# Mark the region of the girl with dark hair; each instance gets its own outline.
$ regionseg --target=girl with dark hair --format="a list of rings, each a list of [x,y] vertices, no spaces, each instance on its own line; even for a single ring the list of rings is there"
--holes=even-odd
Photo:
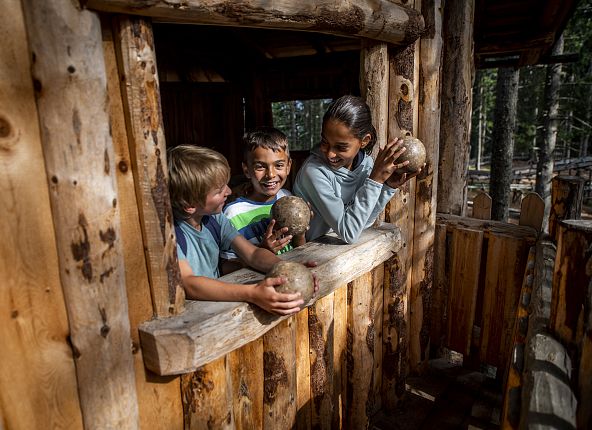
[[[376,141],[376,132],[373,126],[369,107],[361,98],[348,95],[336,100],[330,105],[323,118],[320,145],[312,150],[310,155],[299,170],[293,189],[294,193],[309,202],[314,215],[305,239],[312,240],[333,230],[345,243],[354,243],[359,237],[363,229],[370,226],[396,192],[397,188],[411,178],[420,173],[421,169],[411,175],[395,173],[409,162],[396,163],[397,159],[405,150],[402,139],[394,139],[379,151],[375,161],[368,155]]]

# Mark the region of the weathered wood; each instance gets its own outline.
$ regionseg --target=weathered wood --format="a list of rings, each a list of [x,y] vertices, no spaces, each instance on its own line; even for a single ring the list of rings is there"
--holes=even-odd
[[[263,371],[264,375],[263,394],[263,429],[292,428],[296,423],[296,352],[295,348],[296,332],[296,318],[290,317],[279,324],[263,336],[264,351],[263,356]]]
[[[486,220],[491,220],[492,200],[488,194],[484,192],[480,192],[473,200],[472,213],[472,218]]]
[[[583,190],[585,182],[583,178],[571,176],[556,176],[552,179],[551,194],[551,204],[549,216],[549,224],[548,229],[549,233],[557,243],[559,230],[558,229],[560,221],[568,219],[580,219],[581,215],[583,195]]]
[[[530,244],[534,244],[538,233],[533,228],[526,226],[520,226],[513,224],[496,221],[484,220],[478,220],[470,218],[438,213],[436,222],[446,224],[448,231],[451,231],[458,227],[471,229],[482,230],[485,238],[489,237],[492,234],[506,234],[518,238],[525,238]]]
[[[125,245],[123,249],[125,264],[125,275],[132,344],[140,420],[140,428],[179,429],[183,427],[182,415],[178,412],[182,409],[180,382],[178,378],[162,378],[145,369],[143,359],[138,330],[139,324],[153,317],[153,310],[145,254],[137,251],[143,248],[142,232],[138,222],[139,216],[124,116],[111,24],[111,19],[102,19],[103,47],[107,77],[107,88],[109,96],[109,111],[115,156],[116,173],[120,212],[122,241]]]
[[[281,1],[247,0],[237,4],[231,1],[220,0],[216,1],[190,0],[184,1],[181,8],[178,4],[163,0],[152,1],[148,3],[136,0],[83,0],[87,7],[106,12],[112,12],[144,15],[175,22],[230,26],[242,26],[273,29],[296,30],[305,30],[347,36],[357,36],[402,45],[410,44],[419,37],[424,28],[424,23],[420,14],[413,9],[384,0],[373,1],[365,0],[353,0],[346,5],[339,2],[324,2],[320,4],[314,1],[292,2]]]
[[[375,267],[372,272],[372,296],[373,312],[372,317],[374,328],[373,340],[374,360],[371,402],[373,409],[370,413],[374,414],[382,409],[382,401],[381,397],[382,385],[382,363],[383,357],[382,353],[383,333],[384,301],[385,267],[384,263]]]
[[[592,423],[592,325],[592,279],[588,285],[586,301],[584,305],[583,334],[579,348],[579,364],[577,388],[577,397],[579,401],[577,412],[577,418],[578,428],[589,428]],[[592,256],[590,256],[586,265],[587,274],[592,277]]]
[[[485,281],[483,296],[483,312],[481,332],[480,358],[482,362],[502,369],[507,365],[512,347],[512,336],[516,310],[518,303],[527,260],[529,247],[523,239],[500,234],[491,234],[488,242]]]
[[[165,319],[147,322],[140,327],[140,332],[145,363],[148,368],[159,374],[175,374],[188,372],[259,337],[272,328],[285,318],[274,316],[246,303],[187,301],[185,314]],[[325,236],[283,255],[283,258],[295,261],[315,260],[318,264],[312,271],[316,274],[320,284],[319,298],[331,293],[339,286],[367,272],[388,258],[400,248],[400,240],[399,231],[391,224],[383,224],[382,228],[374,228],[365,230],[356,244],[346,245],[333,235]],[[256,282],[264,276],[246,269],[242,269],[220,279],[239,283]]]
[[[483,231],[460,228],[453,230],[452,236],[450,280],[447,315],[449,315],[447,329],[447,347],[468,356],[470,350],[478,288],[483,240]]]
[[[334,411],[333,415],[332,428],[344,428],[346,407],[347,387],[347,298],[348,288],[347,284],[342,284],[334,291],[334,345],[333,356],[334,356],[333,403]]]
[[[443,26],[443,54],[442,81],[441,97],[443,101],[441,113],[440,132],[440,144],[438,188],[438,212],[465,216],[467,195],[466,180],[469,157],[473,71],[473,28],[475,0],[450,0],[445,3]]]
[[[411,370],[416,371],[425,371],[428,362],[431,318],[431,305],[433,290],[433,278],[435,222],[436,214],[439,148],[440,98],[440,79],[442,44],[442,2],[438,0],[422,1],[422,13],[431,31],[420,39],[418,60],[420,69],[418,76],[419,81],[418,120],[417,137],[423,142],[426,149],[426,167],[416,179],[415,209],[413,235],[412,283],[410,313],[410,350]]]
[[[8,0],[0,3],[0,59],[0,125],[0,210],[2,214],[0,254],[0,342],[2,349],[0,364],[0,428],[20,430],[47,428],[82,429],[82,422],[74,362],[67,340],[69,331],[66,309],[60,280],[54,230],[32,79],[30,58],[21,0]]]
[[[447,251],[448,247],[447,242],[447,234],[445,224],[436,223],[434,246],[433,292],[431,306],[430,344],[431,354],[432,358],[441,356],[442,348],[445,343],[445,338],[447,333],[448,319],[447,308],[450,273],[450,255]]]
[[[137,428],[139,423],[132,354],[119,216],[119,207],[115,179],[114,154],[109,122],[105,69],[99,18],[95,13],[79,10],[68,0],[41,1],[29,0],[24,6],[31,57],[35,59],[31,67],[36,95],[55,231],[61,281],[67,306],[73,356],[75,360],[79,395],[85,428]]]
[[[231,394],[231,378],[226,355],[202,367],[194,372],[181,377],[181,389],[183,402],[184,430],[234,429],[233,405]]]
[[[230,370],[232,386],[231,395],[233,405],[234,423],[236,429],[242,430],[261,429],[263,425],[263,339],[260,338],[228,354],[227,359],[227,363]]]
[[[346,427],[354,429],[367,428],[370,419],[369,412],[373,410],[372,402],[374,349],[374,329],[372,295],[372,273],[368,272],[355,280],[348,287],[348,300],[347,382]]]
[[[184,293],[182,288],[176,252],[176,246],[168,188],[168,172],[166,158],[166,149],[160,105],[160,97],[151,23],[140,18],[121,18],[116,21],[116,46],[121,78],[124,110],[129,136],[131,159],[140,211],[140,217],[146,255],[155,316],[166,316],[182,312],[184,308]]]
[[[553,278],[554,264],[556,256],[556,247],[549,236],[543,236],[536,242],[536,250],[534,276],[534,280],[529,312],[527,342],[537,333],[548,331],[551,311],[552,286]]]
[[[312,423],[312,428],[330,428],[333,417],[333,382],[334,378],[333,371],[333,327],[334,295],[330,294],[320,299],[309,308],[309,318],[308,322],[310,343],[310,376]]]
[[[558,428],[559,426],[567,428],[576,428],[576,413],[577,401],[570,387],[571,367],[571,361],[564,347],[548,334],[536,334],[528,343],[526,352],[521,414],[519,428]]]
[[[307,307],[296,315],[296,368],[297,393],[296,400],[297,418],[297,429],[306,430],[311,428],[312,411],[311,411],[310,360],[311,353],[310,349],[309,328],[309,312]]]
[[[529,192],[523,199],[521,203],[521,208],[519,221],[519,225],[529,226],[540,232],[542,229],[542,225],[544,217],[544,201],[537,193]]]
[[[520,295],[520,299],[517,307],[512,337],[512,351],[510,363],[506,370],[502,408],[501,422],[503,428],[512,429],[518,429],[520,413],[520,397],[522,382],[522,372],[524,368],[524,353],[528,324],[528,309],[530,302],[534,278],[535,256],[535,247],[531,247],[529,251],[526,268],[524,274]]]
[[[592,220],[564,220],[559,223],[557,251],[553,279],[550,326],[552,331],[564,345],[571,349],[581,341],[583,335],[582,330],[582,323],[584,315],[584,306],[586,301],[588,286],[592,278],[592,273],[586,273],[586,265],[592,253]]]

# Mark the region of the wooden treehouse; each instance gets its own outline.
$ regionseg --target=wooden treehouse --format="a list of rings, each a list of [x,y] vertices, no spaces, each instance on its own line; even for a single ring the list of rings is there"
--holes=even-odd
[[[378,413],[389,414],[408,396],[409,377],[428,374],[430,360],[446,349],[461,354],[466,367],[494,366],[503,397],[501,428],[590,428],[592,417],[592,323],[590,294],[592,226],[579,218],[578,181],[557,179],[549,235],[541,233],[541,200],[534,194],[524,199],[520,226],[487,220],[488,196],[476,198],[472,218],[465,217],[472,74],[475,67],[516,66],[557,61],[549,51],[574,9],[576,1],[402,0],[299,1],[225,0],[1,0],[0,5],[0,184],[2,191],[0,314],[0,429],[211,429],[368,428]],[[186,302],[180,281],[167,187],[166,148],[184,141],[212,147],[226,155],[235,174],[240,172],[240,138],[245,128],[272,123],[271,102],[334,97],[348,93],[363,95],[372,109],[380,144],[402,133],[411,133],[425,142],[429,159],[424,173],[401,189],[375,227],[365,231],[358,243],[348,246],[329,235],[286,254],[285,259],[315,259],[321,287],[316,302],[291,318],[274,317],[247,303]],[[262,278],[262,274],[244,269],[226,276],[241,282]],[[294,151],[296,168],[305,155]],[[452,428],[436,421],[431,428]]]

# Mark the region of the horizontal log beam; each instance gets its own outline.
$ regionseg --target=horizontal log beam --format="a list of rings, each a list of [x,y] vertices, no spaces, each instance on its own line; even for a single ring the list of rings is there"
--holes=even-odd
[[[526,238],[531,245],[535,243],[538,233],[533,227],[523,226],[497,221],[487,220],[483,220],[440,213],[437,213],[437,223],[445,224],[448,231],[452,231],[452,229],[460,227],[463,228],[475,229],[484,231],[484,237],[489,237],[490,232],[510,235],[519,238]]]
[[[319,1],[313,0],[304,0],[296,2],[289,2],[277,0],[246,0],[239,2],[228,0],[211,1],[199,0],[172,1],[168,0],[79,0],[84,6],[101,12],[120,13],[149,16],[159,20],[177,22],[226,26],[238,26],[286,30],[300,30],[346,36],[355,36],[378,40],[398,45],[410,45],[423,33],[425,27],[422,15],[414,9],[384,0],[354,0],[347,2],[332,0]]]
[[[190,372],[260,337],[287,317],[275,316],[245,302],[221,302],[187,301],[185,312],[180,315],[163,319],[157,319],[144,323],[139,327],[145,366],[150,370],[160,375],[180,374]],[[364,231],[356,244],[347,245],[332,235],[325,236],[283,255],[283,259],[303,262],[307,260],[316,261],[318,265],[312,270],[316,275],[320,285],[317,297],[323,297],[331,293],[340,286],[357,278],[388,259],[402,247],[399,229],[390,224],[384,223],[380,226]],[[253,283],[263,278],[262,274],[246,269],[241,270],[225,276],[221,280],[237,283]]]

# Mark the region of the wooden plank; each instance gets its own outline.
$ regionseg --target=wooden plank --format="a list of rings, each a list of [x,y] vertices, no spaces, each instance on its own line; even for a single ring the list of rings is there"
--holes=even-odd
[[[482,362],[503,369],[507,364],[510,356],[515,313],[517,307],[529,249],[526,243],[521,239],[499,234],[492,234],[489,238],[487,256],[483,302],[483,312],[481,328],[481,337],[480,358]]]
[[[372,401],[373,409],[370,413],[375,414],[381,409],[382,403],[381,395],[382,387],[382,363],[383,357],[382,353],[383,333],[383,317],[384,311],[383,307],[384,299],[384,292],[385,266],[384,263],[375,267],[372,272],[372,297],[373,310],[372,319],[374,327],[373,339],[374,357],[374,362],[372,388]]]
[[[492,202],[492,198],[485,192],[479,192],[473,200],[472,214],[472,218],[486,220],[491,220]]]
[[[181,377],[181,389],[183,401],[184,428],[187,430],[234,429],[233,403],[231,396],[231,379],[230,372],[226,357],[222,357],[202,367],[194,372]]]
[[[552,178],[551,193],[551,204],[550,208],[548,229],[549,233],[557,243],[559,230],[559,222],[566,219],[580,219],[583,199],[583,190],[585,182],[583,178],[571,176],[563,176],[559,175]]]
[[[587,295],[584,307],[584,314],[583,335],[579,351],[579,364],[577,390],[578,403],[577,416],[577,420],[578,428],[589,428],[592,424],[592,328],[592,281],[590,281],[587,291]],[[586,267],[588,274],[592,276],[592,255],[588,261]]]
[[[188,301],[185,313],[179,316],[147,322],[139,327],[145,363],[148,368],[159,374],[175,374],[188,372],[259,337],[279,323],[284,317],[273,316],[248,303]],[[365,230],[356,244],[346,245],[333,235],[324,237],[297,248],[281,257],[295,261],[315,260],[318,264],[313,270],[320,282],[319,298],[331,293],[339,286],[367,272],[391,256],[400,246],[399,232],[393,225],[385,224],[380,227]],[[263,275],[246,269],[242,269],[220,279],[240,283],[255,282],[261,279]]]
[[[420,71],[416,74],[421,95],[418,101],[418,120],[417,137],[423,142],[426,149],[426,166],[416,180],[415,208],[413,234],[412,281],[410,313],[410,360],[419,364],[410,366],[412,371],[425,371],[428,363],[430,347],[431,304],[432,300],[434,276],[434,244],[437,195],[440,123],[440,79],[442,44],[442,0],[431,0],[421,2],[422,13],[429,29],[428,33],[423,35],[419,44],[419,54],[416,54],[416,61],[419,61]]]
[[[434,250],[434,266],[433,273],[434,279],[433,292],[431,306],[430,342],[431,356],[436,357],[441,356],[441,350],[445,343],[445,339],[447,332],[447,309],[449,282],[449,263],[450,255],[448,251],[446,226],[442,224],[436,224]]]
[[[346,427],[354,429],[367,428],[370,419],[369,412],[373,410],[371,393],[373,388],[374,326],[372,315],[372,273],[368,272],[352,282],[350,288],[348,287],[348,335],[347,350],[347,394]]]
[[[333,390],[334,398],[333,402],[334,408],[332,428],[344,428],[346,408],[347,386],[347,298],[348,287],[347,284],[343,284],[335,290],[334,295],[334,352],[333,356],[334,360],[334,369]]]
[[[448,318],[447,335],[447,347],[468,356],[470,351],[480,270],[483,238],[483,231],[459,228],[452,231],[452,239],[450,281],[447,315],[453,316]]]
[[[25,24],[20,0],[8,0],[0,3],[0,56],[4,61],[0,62],[0,210],[2,214],[0,254],[0,338],[3,353],[0,362],[0,428],[20,430],[42,428],[81,429],[82,421],[74,362],[68,342],[69,329],[65,304],[60,282],[54,230],[35,99]]]
[[[306,430],[311,428],[312,411],[311,410],[311,386],[310,373],[311,369],[310,362],[311,355],[309,339],[309,312],[307,307],[295,316],[296,320],[296,366],[297,396],[296,401],[297,417],[297,429]]]
[[[542,225],[544,217],[544,201],[536,192],[530,192],[522,199],[520,215],[519,225],[530,226],[538,231],[542,231]]]
[[[38,1],[30,0],[24,9],[31,52],[33,59],[32,70],[51,199],[61,280],[67,307],[73,354],[75,359],[79,394],[85,428],[138,428],[139,422],[132,353],[119,215],[119,208],[115,177],[114,154],[108,114],[106,78],[99,19],[95,13],[79,9],[69,0]]]
[[[551,311],[551,306],[553,274],[556,255],[556,248],[550,236],[543,235],[536,243],[536,251],[533,289],[531,299],[528,326],[527,341],[532,338],[536,333],[548,331]]]
[[[141,428],[179,429],[183,427],[182,415],[178,412],[182,409],[180,383],[179,378],[162,378],[145,369],[139,335],[137,328],[143,322],[151,319],[154,314],[152,304],[145,253],[137,251],[143,248],[143,238],[139,221],[138,203],[136,197],[122,103],[111,23],[110,19],[102,19],[103,47],[107,77],[107,88],[109,96],[109,112],[115,156],[116,175],[119,200],[122,240],[126,245],[123,249],[125,264],[125,274],[133,353]]]
[[[197,0],[185,0],[182,7],[165,0],[156,0],[138,7],[137,0],[87,0],[86,6],[100,11],[151,16],[171,22],[187,22],[199,24],[234,26],[243,26],[274,29],[311,31],[348,36],[358,36],[372,39],[376,39],[395,44],[410,44],[419,37],[424,28],[423,20],[417,12],[410,8],[392,3],[387,0],[353,0],[345,6],[340,3],[318,3],[311,0],[296,2],[275,1],[271,3],[266,0],[245,0],[239,5],[232,1],[224,0],[211,1]]]
[[[592,251],[592,220],[564,220],[559,223],[557,251],[553,276],[550,327],[555,336],[569,349],[580,343],[583,337],[582,326],[584,315],[584,303],[586,302],[588,286],[592,278],[592,273],[586,273],[586,265]]]
[[[334,295],[330,294],[318,300],[314,305],[309,308],[309,319],[308,323],[310,340],[310,375],[312,422],[312,428],[330,428],[333,417],[333,382],[334,378],[333,369],[333,317]]]
[[[263,429],[292,428],[296,423],[296,352],[295,348],[296,332],[296,320],[292,317],[283,321],[263,336],[264,349],[263,358],[264,379],[263,392]]]
[[[512,224],[498,221],[486,220],[479,220],[471,218],[439,213],[437,215],[437,222],[440,223],[446,224],[449,232],[458,227],[482,230],[486,239],[489,235],[493,233],[510,235],[519,238],[524,238],[531,244],[535,243],[537,236],[537,231],[531,227]]]
[[[262,429],[263,424],[263,340],[264,339],[260,338],[228,354],[227,359],[227,363],[230,370],[232,385],[231,397],[233,404],[234,424],[236,429],[241,430]]]
[[[442,79],[441,98],[447,102],[442,103],[440,134],[440,145],[437,211],[457,215],[466,215],[467,188],[465,180],[468,168],[470,137],[472,93],[472,84],[474,73],[473,48],[473,28],[475,0],[464,0],[446,1],[443,22],[443,58],[447,59],[442,66]]]
[[[182,312],[184,308],[184,293],[182,287],[176,252],[176,246],[168,188],[168,172],[166,158],[166,149],[160,104],[160,97],[153,38],[151,25],[148,21],[138,18],[119,18],[115,24],[116,46],[122,86],[124,111],[130,139],[130,151],[137,195],[139,203],[141,224],[153,302],[155,315],[166,316]]]

